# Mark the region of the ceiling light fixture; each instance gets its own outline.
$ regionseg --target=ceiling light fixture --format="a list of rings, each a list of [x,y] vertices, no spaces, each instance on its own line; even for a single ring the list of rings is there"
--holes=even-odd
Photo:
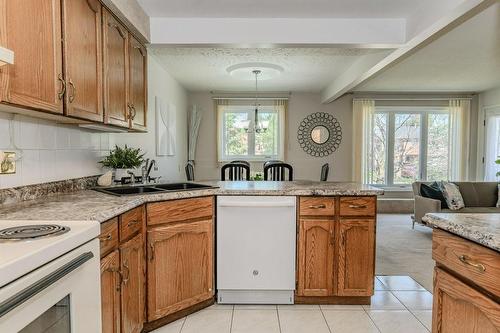
[[[258,88],[258,76],[262,73],[261,70],[253,70],[252,72],[255,77],[255,102],[254,125],[253,131],[255,131],[255,133],[263,133],[267,131],[269,125],[269,121],[259,121],[258,113],[259,111]],[[251,122],[247,121],[245,125],[244,130],[248,133],[252,132],[252,130],[250,126]]]

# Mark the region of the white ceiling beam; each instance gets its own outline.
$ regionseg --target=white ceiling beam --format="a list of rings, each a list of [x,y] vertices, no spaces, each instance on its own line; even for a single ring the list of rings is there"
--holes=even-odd
[[[369,63],[377,58],[366,58],[356,63],[342,75],[336,79],[322,91],[322,102],[327,103],[331,102],[345,94],[383,70],[388,67],[395,64],[441,36],[466,20],[493,4],[499,0],[465,0],[453,10],[446,13],[441,18],[409,40],[405,45],[401,46],[379,61],[370,66]]]
[[[347,45],[373,47],[395,47],[404,43],[406,36],[405,19],[330,19],[270,18],[177,18],[151,17],[151,43],[163,45],[221,45],[260,46],[292,44],[311,45]]]

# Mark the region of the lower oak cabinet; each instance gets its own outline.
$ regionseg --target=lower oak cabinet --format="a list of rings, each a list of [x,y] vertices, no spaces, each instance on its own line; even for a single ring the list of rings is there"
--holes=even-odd
[[[432,256],[436,263],[434,275],[433,309],[432,332],[436,333],[477,332],[486,333],[500,332],[500,254],[496,251],[439,229],[433,229],[433,247]]]
[[[151,322],[191,307],[203,302],[214,298],[214,244],[213,197],[201,197],[199,198],[182,199],[148,204],[147,211],[147,321]]]
[[[304,300],[314,302],[326,297],[364,297],[358,299],[359,304],[369,302],[369,297],[374,294],[375,226],[375,197],[348,197],[347,201],[343,196],[339,202],[339,197],[299,197],[297,276],[296,302],[300,303]]]
[[[101,247],[101,285],[102,321],[103,333],[138,333],[142,331],[144,322],[145,280],[144,235],[144,207],[142,206],[130,211],[119,217],[106,222],[101,225],[100,243]]]

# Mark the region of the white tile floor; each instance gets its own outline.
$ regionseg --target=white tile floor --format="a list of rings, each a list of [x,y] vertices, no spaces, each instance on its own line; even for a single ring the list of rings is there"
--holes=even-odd
[[[320,333],[370,333],[374,332],[385,333],[397,333],[401,332],[410,333],[427,333],[431,331],[432,309],[432,295],[410,277],[404,276],[377,276],[375,283],[375,293],[370,306],[348,305],[263,305],[215,305],[181,319],[154,331],[153,333],[187,333],[191,332],[204,333],[307,333],[311,332]]]

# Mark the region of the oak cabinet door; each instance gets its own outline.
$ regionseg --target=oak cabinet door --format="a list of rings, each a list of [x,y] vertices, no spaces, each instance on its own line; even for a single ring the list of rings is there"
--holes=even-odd
[[[297,296],[329,296],[333,295],[334,263],[334,220],[328,219],[299,219],[299,226],[298,255],[298,281]]]
[[[129,35],[129,106],[131,114],[130,117],[130,127],[139,130],[146,130],[147,94],[147,55],[146,50],[136,39]]]
[[[120,266],[122,274],[121,302],[122,328],[122,333],[138,333],[142,331],[144,320],[145,288],[144,242],[143,241],[143,235],[139,234],[130,240],[120,246]]]
[[[214,293],[213,288],[213,250],[214,246],[213,237],[213,221],[210,219],[196,222],[186,222],[153,228],[148,231],[147,241],[148,247],[148,322],[176,312],[213,297]]]
[[[434,277],[433,309],[432,332],[437,333],[454,333],[467,332],[496,333],[500,331],[500,305],[486,296],[447,273],[439,268],[435,268]]]
[[[126,29],[114,18],[110,12],[104,9],[103,12],[103,43],[104,87],[104,117],[105,123],[111,124],[123,127],[129,127],[128,88],[128,39],[129,35]]]
[[[119,251],[115,250],[105,257],[101,259],[101,293],[102,315],[102,333],[120,333],[120,277],[119,272],[120,268]]]
[[[338,255],[337,276],[337,294],[340,296],[369,296],[373,295],[374,286],[375,234],[375,219],[341,219],[339,225],[337,239],[337,251]]]
[[[63,100],[64,87],[62,61],[61,28],[61,19],[60,0],[0,0],[0,45],[15,51],[15,64],[0,67],[0,101],[59,114],[63,113]]]
[[[67,86],[66,99],[66,115],[94,121],[103,122],[102,83],[102,56],[101,33],[101,15],[102,7],[98,0],[63,0],[63,37],[66,82]]]

